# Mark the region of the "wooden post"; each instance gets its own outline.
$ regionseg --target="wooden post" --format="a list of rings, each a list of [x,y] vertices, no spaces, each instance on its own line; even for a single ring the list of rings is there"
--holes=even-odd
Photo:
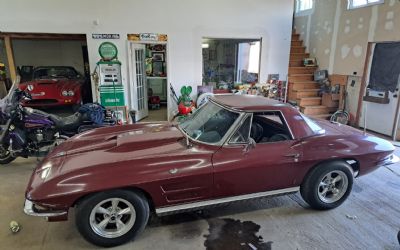
[[[8,69],[10,73],[11,79],[13,82],[15,81],[17,76],[14,59],[12,47],[11,40],[10,36],[6,36],[4,37],[6,53],[7,57],[8,65],[9,69]]]
[[[362,110],[363,102],[363,97],[365,93],[367,84],[366,81],[369,68],[369,64],[373,46],[373,43],[369,42],[368,44],[366,56],[362,78],[361,83],[359,95],[357,109],[356,117],[354,126],[358,128],[360,128],[359,122],[360,120]],[[363,115],[366,116],[366,114]]]

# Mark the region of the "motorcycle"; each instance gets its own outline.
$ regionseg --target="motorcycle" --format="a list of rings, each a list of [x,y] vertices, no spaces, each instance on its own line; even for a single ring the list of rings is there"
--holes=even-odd
[[[29,86],[23,91],[18,88],[19,78],[14,83],[6,97],[0,100],[0,164],[7,164],[19,157],[43,157],[55,147],[72,136],[81,132],[100,127],[108,126],[112,126],[117,123],[112,113],[99,104],[89,104],[89,107],[101,108],[104,113],[100,119],[102,119],[101,124],[94,122],[90,112],[80,110],[77,112],[67,117],[61,117],[38,110],[22,106],[21,102],[22,100],[31,98],[30,93],[33,87]]]

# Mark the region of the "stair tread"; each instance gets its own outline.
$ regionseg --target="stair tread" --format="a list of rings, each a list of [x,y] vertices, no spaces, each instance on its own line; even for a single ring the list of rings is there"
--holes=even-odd
[[[298,80],[291,80],[290,82],[294,84],[315,84],[318,82],[312,81]]]
[[[315,88],[313,89],[302,89],[294,90],[292,91],[299,92],[309,92],[320,91],[320,89],[319,88]]]
[[[292,55],[302,55],[306,54],[309,55],[309,53],[307,52],[293,52],[289,54]]]
[[[312,76],[315,74],[309,74],[311,73],[305,74],[300,74],[296,73],[294,74],[290,74],[290,76]]]
[[[299,100],[301,101],[302,100],[322,100],[322,97],[314,96],[311,96],[307,97],[301,97],[296,99]],[[293,91],[295,91],[294,89]]]

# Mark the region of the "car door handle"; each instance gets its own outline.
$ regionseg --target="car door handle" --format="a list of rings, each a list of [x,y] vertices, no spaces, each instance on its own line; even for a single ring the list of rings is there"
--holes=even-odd
[[[295,161],[298,160],[299,156],[300,158],[300,154],[298,153],[295,153],[291,154],[283,155],[286,157],[291,157],[295,159]]]
[[[289,154],[283,156],[289,157],[293,157],[296,158],[300,157],[300,154],[298,153],[292,153],[294,154]]]

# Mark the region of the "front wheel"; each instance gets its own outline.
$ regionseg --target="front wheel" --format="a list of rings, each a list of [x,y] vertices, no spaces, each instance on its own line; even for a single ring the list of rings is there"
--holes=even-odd
[[[0,164],[3,165],[7,164],[11,162],[16,159],[16,157],[12,156],[11,152],[8,150],[8,146],[4,145],[0,145]]]
[[[79,231],[86,240],[96,245],[104,247],[110,247],[123,244],[132,239],[144,229],[149,217],[149,208],[147,200],[142,194],[124,190],[114,190],[95,194],[88,197],[78,204],[76,210],[76,224]]]
[[[353,183],[353,175],[351,167],[346,162],[340,161],[335,161],[333,162],[324,163],[316,167],[308,174],[300,188],[300,191],[303,198],[313,209],[324,210],[335,208],[342,204],[348,197],[351,191]]]

